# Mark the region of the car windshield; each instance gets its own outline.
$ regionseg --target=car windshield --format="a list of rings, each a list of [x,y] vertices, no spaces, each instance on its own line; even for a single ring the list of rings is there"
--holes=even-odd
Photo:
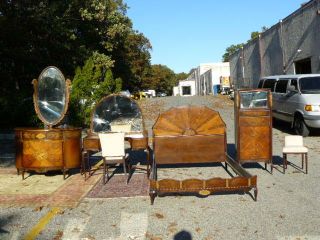
[[[301,93],[314,94],[319,94],[320,92],[320,77],[308,77],[304,78],[301,78],[299,81]]]

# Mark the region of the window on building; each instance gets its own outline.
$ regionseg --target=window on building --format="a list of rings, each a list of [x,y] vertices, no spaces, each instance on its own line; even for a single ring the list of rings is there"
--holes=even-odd
[[[191,86],[183,86],[182,89],[182,95],[191,95]]]
[[[308,58],[304,59],[294,62],[295,69],[295,73],[298,74],[307,74],[312,73],[311,68],[311,58]]]

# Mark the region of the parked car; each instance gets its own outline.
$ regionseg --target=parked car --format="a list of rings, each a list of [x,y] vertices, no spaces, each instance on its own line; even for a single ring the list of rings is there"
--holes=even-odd
[[[312,128],[320,128],[320,74],[302,74],[298,75],[286,75],[270,76],[263,78],[259,81],[258,88],[267,88],[271,89],[272,95],[272,109],[274,118],[291,123],[291,125],[295,130],[297,134],[304,136],[308,136]]]
[[[152,98],[156,96],[155,90],[149,89],[150,90],[145,90],[143,91],[146,95],[148,98]]]
[[[232,100],[234,100],[234,91],[231,91],[229,95],[229,98]]]
[[[167,95],[167,94],[163,92],[159,92],[158,94],[157,92],[157,97],[166,97]]]
[[[220,94],[224,95],[228,95],[232,92],[231,91],[230,87],[221,87],[220,90]]]
[[[125,91],[120,91],[119,94],[122,95],[123,95],[130,98],[131,96],[131,94],[129,90],[123,90]]]
[[[136,92],[133,94],[133,98],[137,100],[140,100],[147,97],[146,93],[142,91],[138,91],[140,92]]]

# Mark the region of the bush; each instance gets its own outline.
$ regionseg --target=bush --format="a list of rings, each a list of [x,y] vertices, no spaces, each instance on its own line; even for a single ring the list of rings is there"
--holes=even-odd
[[[120,91],[122,86],[122,82],[120,78],[114,79],[111,69],[112,62],[108,62],[109,58],[105,58],[103,63],[101,60],[101,54],[97,55],[97,54],[91,57],[87,60],[82,68],[79,67],[76,69],[75,76],[72,82],[70,99],[69,116],[70,123],[75,126],[89,127],[90,121],[91,113],[96,103],[103,97],[112,93]]]

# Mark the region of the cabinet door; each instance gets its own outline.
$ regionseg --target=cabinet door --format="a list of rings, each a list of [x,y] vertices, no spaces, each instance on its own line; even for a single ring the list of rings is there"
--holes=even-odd
[[[271,145],[270,130],[270,126],[244,126],[240,128],[240,144],[239,148],[240,152],[239,161],[266,161],[270,159],[270,149]]]
[[[23,160],[22,164],[24,168],[50,168],[63,167],[63,153],[62,140],[27,140],[23,142]]]
[[[271,119],[269,115],[267,116],[241,116],[239,120],[240,120],[239,129],[239,154],[240,152],[239,161],[265,161],[270,159],[271,145],[272,144],[270,126],[271,128]]]

